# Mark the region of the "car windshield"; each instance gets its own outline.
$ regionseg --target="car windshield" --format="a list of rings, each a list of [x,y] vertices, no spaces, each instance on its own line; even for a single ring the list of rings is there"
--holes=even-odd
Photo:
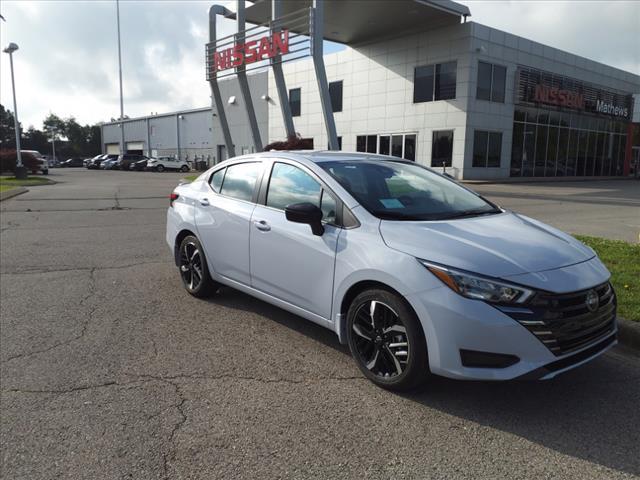
[[[333,161],[318,163],[321,167],[333,176],[361,205],[378,218],[392,220],[442,220],[500,213],[500,209],[477,195],[454,182],[427,169],[412,163],[379,160]]]

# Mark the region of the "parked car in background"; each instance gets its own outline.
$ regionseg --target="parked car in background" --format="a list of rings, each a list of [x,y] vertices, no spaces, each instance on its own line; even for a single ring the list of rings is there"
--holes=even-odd
[[[84,165],[84,160],[85,159],[76,157],[77,158],[70,158],[64,161],[60,166],[64,168],[70,168],[83,167]]]
[[[179,185],[171,194],[167,217],[166,239],[186,291],[197,298],[213,294],[223,285],[233,287],[333,330],[348,347],[364,376],[384,388],[403,391],[420,385],[432,374],[458,379],[488,380],[549,379],[597,357],[617,344],[616,298],[608,271],[593,250],[566,233],[523,215],[505,210],[445,176],[413,162],[380,155],[338,152],[273,151],[233,158],[208,170],[191,183]]]
[[[117,163],[118,161],[118,155],[109,155],[108,158],[102,160],[102,161],[99,166],[100,169],[109,170],[118,169]]]
[[[104,154],[99,154],[92,158],[87,160],[86,161],[85,165],[87,169],[99,168],[98,167],[99,163],[96,165],[94,162],[101,162],[102,157],[104,157]]]
[[[152,158],[147,161],[147,170],[150,170],[160,172],[167,170],[175,170],[184,172],[188,172],[190,168],[189,164],[183,160],[178,160],[172,157],[160,157],[158,158]]]
[[[128,171],[131,164],[138,161],[143,160],[147,160],[148,158],[147,156],[138,154],[130,154],[126,153],[128,154],[123,154],[119,155],[118,159],[117,164],[118,169]]]
[[[144,158],[146,159],[139,160],[130,164],[129,166],[129,170],[134,171],[143,171],[145,170],[147,165],[148,159]]]
[[[43,175],[47,175],[49,170],[49,164],[47,160],[39,151],[31,150],[20,150],[21,153],[26,153],[32,155],[37,161],[38,166],[31,169],[31,173],[35,174],[39,172],[43,174]]]

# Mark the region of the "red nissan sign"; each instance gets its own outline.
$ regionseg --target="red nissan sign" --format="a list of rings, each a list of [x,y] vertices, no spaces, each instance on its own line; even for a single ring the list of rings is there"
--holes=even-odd
[[[283,55],[289,52],[289,30],[283,30],[280,32],[276,32],[269,36],[263,37],[258,40],[248,41],[242,44],[237,44],[230,48],[224,50],[213,52],[212,67],[213,72],[221,71],[256,62],[279,55]]]
[[[536,102],[585,110],[585,103],[584,96],[578,93],[567,90],[555,88],[540,84],[535,85],[534,101]]]

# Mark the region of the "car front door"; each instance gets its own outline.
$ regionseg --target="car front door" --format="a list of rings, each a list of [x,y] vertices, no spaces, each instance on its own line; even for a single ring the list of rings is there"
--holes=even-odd
[[[335,257],[338,236],[341,230],[336,224],[336,201],[334,195],[327,190],[313,173],[296,163],[278,159],[265,167],[271,169],[266,174],[260,194],[260,202],[255,208],[251,219],[250,248],[251,279],[253,287],[330,321],[331,315]],[[314,236],[309,225],[290,222],[285,218],[285,206],[308,201],[323,208],[324,235]]]
[[[218,274],[246,285],[250,285],[249,245],[251,216],[255,206],[258,182],[262,175],[263,166],[261,161],[248,161],[234,164],[216,171],[211,176],[209,182],[196,200],[196,211],[195,220],[198,232],[198,237],[203,245],[209,266]]]

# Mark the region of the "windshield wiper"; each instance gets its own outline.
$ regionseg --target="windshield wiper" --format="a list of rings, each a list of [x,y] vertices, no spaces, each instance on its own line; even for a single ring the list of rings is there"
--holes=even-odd
[[[390,220],[424,220],[425,218],[421,216],[413,215],[408,214],[400,212],[393,212],[385,210],[373,210],[371,213],[381,219]]]
[[[501,213],[501,210],[497,209],[486,210],[484,209],[470,209],[450,214],[446,214],[438,218],[438,220],[445,220],[461,218],[465,218],[479,216],[489,215]]]

